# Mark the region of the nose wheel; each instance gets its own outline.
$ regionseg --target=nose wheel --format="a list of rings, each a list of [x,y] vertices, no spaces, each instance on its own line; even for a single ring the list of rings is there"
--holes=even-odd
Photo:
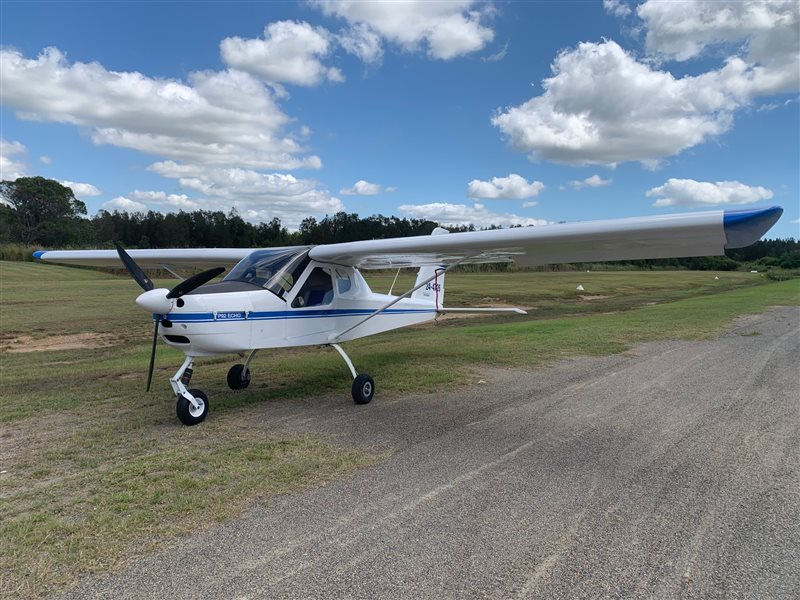
[[[182,423],[189,426],[196,425],[205,419],[209,410],[209,403],[207,395],[199,389],[187,389],[193,373],[194,356],[186,356],[182,365],[170,380],[171,385],[177,399],[176,404],[176,415]]]
[[[178,395],[176,406],[176,413],[180,421],[186,425],[190,426],[195,425],[203,421],[208,413],[209,407],[209,403],[207,395],[199,389],[189,389],[186,393]]]

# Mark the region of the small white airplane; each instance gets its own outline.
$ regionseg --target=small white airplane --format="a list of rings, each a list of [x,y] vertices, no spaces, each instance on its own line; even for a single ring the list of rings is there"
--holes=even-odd
[[[260,349],[316,345],[331,345],[343,358],[353,376],[352,395],[356,404],[370,403],[376,390],[372,376],[358,373],[339,343],[435,319],[438,314],[450,312],[506,312],[526,314],[519,308],[444,308],[444,273],[460,264],[516,261],[521,267],[559,263],[721,255],[725,249],[747,246],[758,240],[782,216],[782,207],[753,210],[715,211],[448,234],[447,230],[437,227],[430,236],[384,239],[302,247],[135,250],[36,251],[35,259],[56,263],[120,267],[121,262],[144,290],[135,303],[153,315],[155,326],[147,385],[150,389],[157,338],[185,353],[185,361],[169,381],[177,398],[176,415],[186,426],[203,422],[209,410],[208,396],[199,389],[188,389],[196,357],[227,353],[249,354],[243,364],[234,365],[226,375],[230,389],[245,389],[251,381],[250,363]],[[414,286],[401,295],[374,294],[358,269],[420,268]],[[140,266],[161,267],[179,278],[180,267],[205,267],[216,266],[180,282],[173,289],[156,288]],[[221,282],[209,283],[229,266],[234,266]]]

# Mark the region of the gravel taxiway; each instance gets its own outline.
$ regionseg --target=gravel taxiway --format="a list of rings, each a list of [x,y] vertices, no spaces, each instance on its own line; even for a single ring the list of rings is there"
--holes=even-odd
[[[798,598],[800,591],[800,311],[795,306],[741,319],[713,341],[646,344],[618,356],[567,360],[545,369],[482,370],[483,383],[448,393],[414,395],[355,407],[339,399],[274,403],[264,408],[265,430],[271,434],[315,433],[343,445],[364,445],[391,450],[389,460],[326,486],[276,498],[229,523],[180,539],[158,553],[136,561],[125,571],[83,581],[66,598],[634,598]]]

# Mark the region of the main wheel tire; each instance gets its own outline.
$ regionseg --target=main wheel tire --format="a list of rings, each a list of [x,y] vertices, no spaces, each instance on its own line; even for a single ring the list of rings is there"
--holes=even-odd
[[[374,381],[371,376],[364,374],[359,374],[354,380],[352,386],[352,396],[356,404],[367,404],[372,400],[375,389]]]
[[[251,378],[250,370],[242,364],[237,364],[230,368],[227,374],[227,383],[230,389],[235,390],[248,388]]]
[[[188,426],[196,425],[203,421],[207,416],[209,408],[209,403],[207,395],[199,389],[190,389],[188,391],[194,398],[199,405],[196,409],[187,397],[180,395],[177,397],[176,410],[177,416],[182,423]]]

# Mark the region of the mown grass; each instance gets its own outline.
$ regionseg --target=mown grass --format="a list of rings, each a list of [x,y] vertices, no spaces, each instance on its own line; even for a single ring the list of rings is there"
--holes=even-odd
[[[252,387],[234,394],[225,386],[225,372],[237,358],[229,356],[199,359],[192,384],[210,394],[212,413],[202,425],[188,429],[177,424],[168,378],[181,362],[181,353],[160,346],[153,393],[143,393],[152,324],[132,302],[139,288],[129,279],[92,271],[32,264],[0,262],[0,347],[0,440],[2,460],[0,479],[0,596],[35,597],[67,586],[78,577],[119,567],[125,561],[179,535],[232,517],[259,499],[339,477],[385,457],[381,450],[339,448],[311,436],[277,439],[266,436],[260,424],[270,400],[338,395],[348,404],[349,374],[335,351],[313,348],[265,352],[255,360]],[[529,316],[450,319],[436,325],[399,330],[346,345],[359,370],[377,376],[377,401],[409,391],[436,390],[477,380],[482,364],[534,366],[577,354],[596,355],[623,351],[638,342],[671,338],[696,339],[713,335],[738,315],[760,311],[771,305],[800,303],[800,280],[770,283],[757,274],[672,272],[535,273],[448,274],[447,305],[510,304],[531,308]],[[83,332],[112,333],[112,347],[13,354],[6,351],[20,333],[38,338]],[[369,277],[375,291],[387,291],[394,274],[380,274]],[[395,289],[406,289],[413,276],[404,274]]]
[[[67,585],[78,576],[115,569],[128,557],[155,549],[159,544],[181,534],[227,520],[245,508],[257,496],[262,498],[324,482],[377,460],[361,450],[336,448],[311,437],[288,440],[266,440],[254,430],[231,433],[230,427],[212,423],[195,431],[166,436],[141,429],[121,439],[113,426],[87,434],[76,432],[34,456],[29,454],[13,468],[18,472],[27,472],[32,481],[9,485],[3,492],[6,501],[0,511],[0,551],[4,562],[0,585],[2,596],[35,597]]]

